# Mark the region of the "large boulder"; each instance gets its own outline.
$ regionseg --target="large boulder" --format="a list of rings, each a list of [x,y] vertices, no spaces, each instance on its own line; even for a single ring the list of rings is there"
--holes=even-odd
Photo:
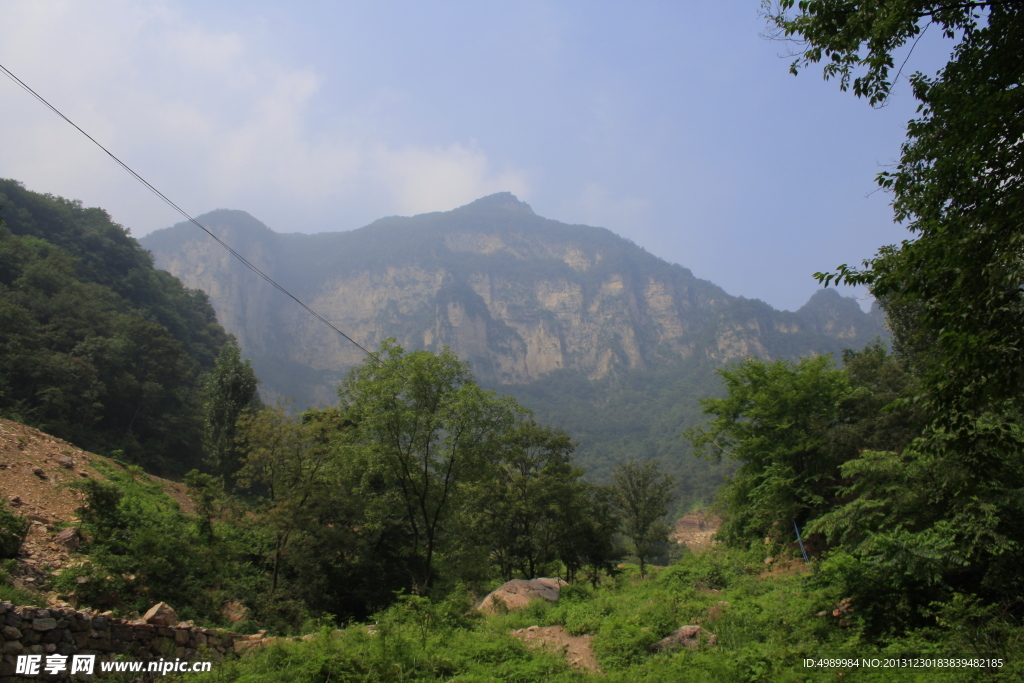
[[[147,623],[159,626],[175,626],[178,622],[178,617],[176,613],[170,606],[163,602],[159,602],[148,610],[142,618]]]
[[[68,527],[61,530],[57,535],[55,539],[55,543],[63,548],[70,553],[74,552],[78,549],[80,542],[80,535],[78,527]]]
[[[552,602],[557,601],[561,587],[568,583],[558,578],[538,578],[529,580],[516,579],[509,581],[490,593],[475,607],[478,611],[493,612],[499,609],[499,605],[503,605],[505,609],[512,611],[524,608],[534,599],[542,598]]]

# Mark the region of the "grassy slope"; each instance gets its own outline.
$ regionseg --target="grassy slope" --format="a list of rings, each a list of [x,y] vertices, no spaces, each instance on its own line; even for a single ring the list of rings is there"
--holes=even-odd
[[[478,617],[465,616],[465,603],[455,600],[433,605],[415,599],[404,602],[381,614],[374,634],[360,624],[304,642],[287,642],[217,667],[213,673],[190,681],[581,681],[592,675],[573,670],[552,654],[530,650],[509,635],[509,630],[534,625],[563,624],[570,633],[589,633],[607,682],[664,681],[935,681],[1018,680],[1024,671],[1019,658],[999,672],[970,669],[923,669],[804,667],[805,658],[967,657],[991,654],[976,651],[962,626],[921,631],[884,646],[868,644],[870,634],[860,633],[855,611],[845,628],[830,614],[840,597],[817,585],[812,575],[802,572],[764,572],[761,557],[718,548],[698,556],[690,556],[642,581],[632,568],[595,590],[579,585],[565,590],[559,604],[535,603],[523,613]],[[717,636],[719,644],[699,650],[653,655],[649,647],[680,625],[699,623]]]

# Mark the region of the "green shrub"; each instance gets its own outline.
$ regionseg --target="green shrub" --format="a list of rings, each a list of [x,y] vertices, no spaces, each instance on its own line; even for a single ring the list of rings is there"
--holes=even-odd
[[[641,627],[648,630],[656,636],[656,640],[660,639],[682,626],[679,604],[671,595],[665,594],[648,601],[637,611],[636,620]]]
[[[5,501],[0,500],[0,559],[4,559],[16,557],[29,528],[31,522],[9,510]]]
[[[648,628],[641,626],[634,621],[618,616],[611,616],[602,625],[593,642],[593,647],[603,668],[622,669],[641,664],[650,656],[650,649],[662,636]]]
[[[338,631],[322,630],[314,640],[299,642],[288,641],[257,650],[239,660],[223,662],[213,673],[187,678],[193,683],[237,681],[271,681],[277,683],[328,681],[335,683],[442,681],[477,683],[500,681],[511,683],[581,683],[587,675],[571,670],[559,655],[529,649],[508,634],[479,624],[474,629],[446,626],[442,615],[444,606],[416,597],[403,599],[377,616],[377,626],[372,631],[360,624]]]
[[[257,545],[244,521],[218,526],[212,535],[198,516],[185,514],[160,487],[136,471],[120,472],[108,467],[104,471],[112,482],[90,480],[74,485],[85,493],[86,505],[82,512],[82,528],[89,541],[80,547],[90,562],[64,569],[54,583],[64,593],[74,592],[78,602],[89,607],[127,612],[144,610],[160,600],[172,605],[182,619],[197,619],[214,624],[223,623],[219,608],[226,600],[243,598],[260,622],[264,620],[278,632],[294,631],[309,615],[300,603],[300,609],[291,609],[287,596],[269,596],[263,577],[246,556]]]
[[[594,596],[594,590],[587,584],[581,582],[565,586],[560,590],[559,597],[559,604],[563,604],[588,600]]]
[[[16,564],[16,560],[12,559],[0,560],[0,601],[6,601],[16,605],[40,605],[46,601],[36,592],[14,587],[11,581],[10,573]]]
[[[568,605],[564,612],[563,623],[567,631],[572,635],[593,634],[599,631],[602,623],[608,614],[606,610],[591,602],[583,602]]]
[[[660,581],[680,587],[691,587],[703,589],[720,590],[728,588],[736,581],[745,575],[746,558],[743,552],[719,547],[696,555],[687,555],[677,564],[664,570],[659,575]]]

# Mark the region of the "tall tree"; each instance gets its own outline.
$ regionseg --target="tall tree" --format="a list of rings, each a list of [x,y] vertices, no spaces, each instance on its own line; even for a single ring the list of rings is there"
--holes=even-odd
[[[412,554],[419,564],[414,581],[414,589],[429,592],[435,577],[434,566],[463,481],[480,478],[497,457],[501,438],[521,411],[511,398],[498,398],[491,392],[483,391],[473,380],[467,366],[447,348],[437,355],[422,350],[408,354],[391,339],[383,342],[377,355],[354,369],[339,389],[342,410],[358,430],[358,436],[370,451],[377,469],[399,493],[412,540]]]
[[[487,545],[503,577],[507,580],[517,571],[529,580],[544,573],[556,559],[564,537],[588,512],[586,492],[587,486],[582,480],[583,470],[572,464],[574,444],[565,432],[541,426],[530,420],[523,420],[502,439],[501,457],[494,469],[494,475],[479,482],[474,507],[479,515],[479,522],[474,526],[483,543]]]
[[[559,546],[559,557],[565,566],[567,581],[574,582],[579,571],[585,569],[592,586],[596,588],[602,572],[612,572],[616,560],[623,555],[615,540],[620,528],[620,519],[613,487],[588,484],[581,490],[575,490],[576,499],[571,507],[577,512],[562,531]]]
[[[328,488],[328,470],[332,463],[332,449],[312,444],[311,430],[302,422],[289,418],[281,408],[271,410],[245,410],[231,427],[237,433],[237,442],[232,444],[236,452],[245,453],[244,463],[238,471],[240,483],[262,487],[266,494],[264,526],[272,531],[274,537],[271,573],[271,593],[277,591],[282,557],[293,533],[309,517],[308,509]]]
[[[653,554],[659,544],[666,541],[670,528],[664,520],[675,489],[675,482],[671,476],[662,473],[656,460],[641,464],[631,460],[618,466],[614,469],[615,494],[623,525],[622,531],[632,544],[634,552],[639,561],[641,578],[645,575],[645,559]]]
[[[208,375],[204,388],[203,414],[204,422],[203,441],[208,460],[215,471],[223,478],[225,490],[229,490],[233,487],[235,475],[240,467],[239,447],[236,443],[237,423],[243,411],[258,404],[257,387],[258,382],[249,360],[242,361],[240,350],[235,339],[230,339],[225,345],[219,356],[212,372]]]
[[[716,460],[726,456],[742,463],[723,490],[728,513],[719,537],[741,545],[774,535],[775,528],[789,529],[796,521],[801,527],[834,509],[843,483],[842,466],[866,449],[900,452],[919,434],[924,422],[915,404],[904,400],[916,384],[878,341],[859,352],[845,351],[843,368],[835,368],[830,357],[820,356],[793,363],[784,360],[768,361],[751,358],[719,372],[729,393],[725,398],[700,401],[705,413],[714,417],[706,424],[689,430],[683,435],[691,440],[697,454]]]
[[[705,413],[716,416],[708,424],[687,431],[685,437],[691,439],[696,453],[717,460],[725,455],[742,464],[724,490],[729,511],[720,536],[734,542],[747,542],[763,538],[781,523],[787,529],[794,520],[801,524],[825,507],[839,476],[838,466],[842,463],[829,448],[828,431],[839,423],[839,402],[851,392],[847,375],[835,368],[829,356],[819,356],[792,364],[786,360],[767,361],[748,359],[729,369],[719,370],[729,395],[722,399],[706,399],[701,402]]]
[[[1024,582],[1016,569],[1024,563],[1024,476],[1019,454],[1024,446],[1024,263],[1024,4],[1017,0],[959,1],[889,0],[867,3],[781,0],[768,10],[770,26],[801,46],[792,70],[823,61],[825,74],[874,104],[884,102],[892,88],[893,51],[933,26],[957,42],[947,65],[933,76],[915,72],[910,79],[920,116],[911,122],[897,169],[879,174],[879,185],[892,192],[895,217],[912,232],[899,246],[884,247],[860,269],[842,265],[835,272],[816,275],[825,283],[866,284],[897,316],[912,349],[921,378],[919,399],[933,419],[923,438],[903,455],[869,452],[847,466],[858,502],[847,509],[841,527],[869,533],[856,552],[878,570],[888,567],[892,582],[917,581],[924,602],[941,598],[944,590],[966,591],[1017,605]]]
[[[879,175],[879,184],[892,192],[896,220],[905,224],[913,236],[898,246],[884,248],[860,270],[843,265],[834,273],[817,274],[820,280],[870,285],[874,294],[913,309],[919,325],[932,334],[938,348],[926,370],[930,399],[958,416],[964,408],[976,410],[992,400],[1019,396],[1024,372],[1024,269],[1020,268],[1024,228],[1024,82],[1024,64],[1019,47],[1024,41],[1024,3],[1017,1],[970,2],[911,0],[852,3],[836,0],[800,3],[797,14],[790,14],[795,2],[784,0],[769,17],[778,32],[803,40],[793,70],[825,59],[825,77],[838,77],[843,90],[850,86],[873,104],[883,102],[890,94],[894,50],[933,26],[959,41],[948,64],[934,77],[917,72],[910,77],[914,95],[920,101],[919,118],[910,122],[899,165]]]

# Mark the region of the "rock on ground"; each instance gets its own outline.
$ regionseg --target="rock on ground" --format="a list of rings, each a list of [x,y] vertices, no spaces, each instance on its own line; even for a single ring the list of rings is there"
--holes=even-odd
[[[68,527],[61,530],[56,536],[54,540],[55,544],[63,548],[66,552],[71,553],[75,552],[78,548],[80,541],[80,535],[78,527]]]
[[[516,579],[509,581],[490,593],[476,606],[477,611],[492,612],[498,610],[498,604],[503,604],[507,610],[514,611],[526,607],[531,600],[542,598],[552,602],[557,601],[561,587],[568,583],[558,578],[538,578],[529,580]]]
[[[178,623],[178,617],[176,613],[170,606],[163,602],[159,602],[149,609],[142,618],[147,623],[162,626],[173,626]]]
[[[658,652],[672,651],[684,647],[695,649],[699,648],[701,644],[712,646],[717,644],[717,636],[698,625],[684,625],[665,638],[654,644],[651,649]]]

